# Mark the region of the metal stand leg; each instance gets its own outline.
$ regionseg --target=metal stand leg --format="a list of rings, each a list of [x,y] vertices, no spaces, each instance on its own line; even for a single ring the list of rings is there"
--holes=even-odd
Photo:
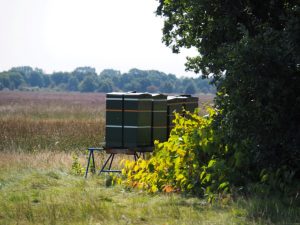
[[[92,162],[93,164],[91,168],[91,171],[94,175],[96,171],[96,168],[94,156],[94,151],[92,151]]]
[[[106,166],[108,162],[111,158],[113,154],[110,154],[110,155],[107,159],[99,172],[99,176],[101,173],[102,171],[103,173],[105,166],[106,168]]]
[[[115,153],[111,153],[109,157],[107,159],[99,172],[99,176],[102,172],[121,172],[121,170],[111,170],[112,165],[114,158]],[[109,162],[109,166],[107,170],[105,170],[105,166],[106,167]]]
[[[137,160],[138,159],[142,157],[142,159],[145,159],[145,153],[143,152],[138,152],[140,153],[135,153],[135,155],[137,156]],[[135,161],[137,161],[136,158]]]
[[[88,161],[85,174],[85,178],[87,178],[89,168],[90,164],[90,160],[92,156],[93,160],[93,167],[95,167],[94,158],[93,150],[89,150],[89,154]]]
[[[139,158],[138,154],[135,152],[134,155],[134,159],[136,162]]]
[[[85,173],[85,176],[83,177],[87,178],[88,172],[89,168],[93,174],[94,173],[96,172],[96,166],[95,162],[94,151],[99,151],[99,152],[104,150],[104,148],[102,147],[92,147],[88,148],[89,153],[87,165]],[[90,169],[91,160],[92,162],[91,168]]]
[[[109,171],[111,169],[112,163],[114,159],[115,154],[112,154],[112,156],[111,161],[109,167]]]

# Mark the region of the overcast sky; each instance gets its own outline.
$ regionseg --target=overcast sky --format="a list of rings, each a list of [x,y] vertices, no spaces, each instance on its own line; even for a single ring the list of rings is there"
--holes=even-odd
[[[185,72],[184,65],[186,55],[196,55],[191,51],[184,51],[178,55],[172,53],[171,49],[167,47],[161,42],[162,34],[163,19],[154,15],[158,2],[154,0],[0,0],[0,71],[7,70],[14,66],[20,66],[27,65],[40,68],[46,72],[61,71],[71,71],[79,66],[88,66],[95,67],[98,73],[107,68],[115,69],[125,73],[132,68],[137,68],[146,70],[151,69],[159,70],[166,73],[172,73],[178,76],[190,76],[194,74]]]

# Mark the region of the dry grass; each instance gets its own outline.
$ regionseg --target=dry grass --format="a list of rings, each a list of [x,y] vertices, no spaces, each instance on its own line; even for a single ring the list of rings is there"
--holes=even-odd
[[[40,170],[52,168],[60,169],[65,170],[70,169],[72,164],[72,160],[71,153],[59,152],[55,152],[45,151],[37,153],[16,152],[12,151],[2,151],[0,154],[0,171],[4,171],[26,169],[40,169]],[[83,157],[81,157],[81,162],[85,165],[85,161]]]
[[[0,128],[2,132],[0,134],[0,151],[7,150],[32,151],[50,150],[61,151],[70,151],[86,149],[89,146],[98,146],[103,140],[104,128],[104,119],[84,120],[69,120],[47,119],[42,119],[36,120],[24,118],[12,119],[4,119],[0,118]]]
[[[89,146],[97,146],[103,141],[105,124],[105,96],[101,94],[59,93],[13,92],[0,92],[0,151],[8,150],[29,151],[53,150],[58,151],[70,151],[86,149]]]
[[[92,119],[104,117],[105,107],[105,95],[100,93],[78,93],[34,92],[17,92],[5,91],[0,93],[0,118],[10,118],[17,119],[15,118],[46,119],[83,120],[88,119]]]

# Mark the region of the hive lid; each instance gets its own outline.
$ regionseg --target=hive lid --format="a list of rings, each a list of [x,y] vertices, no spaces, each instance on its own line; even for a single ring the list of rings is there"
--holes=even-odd
[[[106,94],[106,96],[109,98],[117,97],[121,97],[124,96],[126,98],[151,98],[151,95],[147,93],[143,93],[127,92],[111,92]]]
[[[169,103],[182,102],[186,101],[187,97],[183,96],[168,96],[167,99],[168,104]]]
[[[125,94],[125,97],[128,98],[151,98],[151,95],[148,93],[137,93],[139,92],[135,93],[129,92]]]
[[[161,94],[155,93],[157,94],[151,94],[152,98],[155,99],[163,99],[167,100],[167,95]]]

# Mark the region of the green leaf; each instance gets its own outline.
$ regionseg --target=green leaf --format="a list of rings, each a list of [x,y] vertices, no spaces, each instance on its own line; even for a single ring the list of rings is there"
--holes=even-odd
[[[207,167],[210,168],[216,164],[216,160],[212,159],[213,160],[210,160]]]

